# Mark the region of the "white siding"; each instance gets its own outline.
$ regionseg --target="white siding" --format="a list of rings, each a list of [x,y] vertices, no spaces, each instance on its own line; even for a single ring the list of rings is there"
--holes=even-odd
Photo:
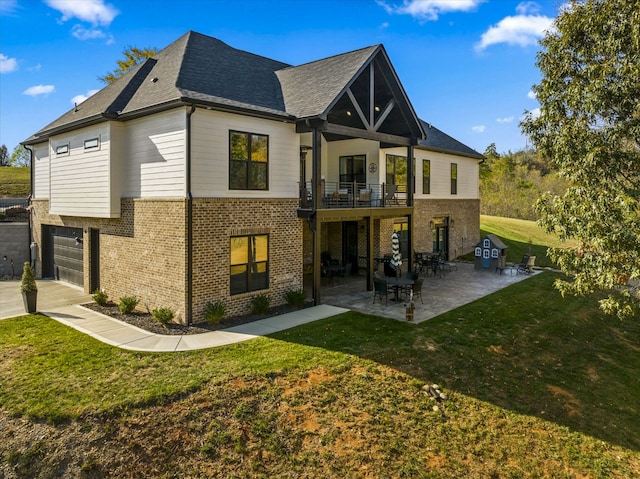
[[[192,116],[192,193],[197,197],[288,198],[297,198],[300,166],[299,158],[299,137],[295,132],[295,125],[288,123],[202,109],[198,109]],[[229,130],[234,130],[264,135],[268,136],[269,145],[268,184],[268,191],[236,190],[229,190]]]
[[[479,199],[479,164],[478,160],[466,157],[429,151],[415,148],[414,152],[415,162],[415,198],[432,199]],[[430,194],[423,195],[423,159],[431,160]],[[380,159],[381,163],[381,170],[384,170],[386,154],[394,154],[406,157],[407,148],[393,148],[381,151]],[[457,194],[451,195],[451,163],[457,163],[458,167]],[[385,178],[382,172],[380,178]]]
[[[375,141],[360,139],[355,139],[351,140],[347,140],[328,143],[328,156],[329,156],[326,180],[332,182],[339,182],[339,166],[340,162],[339,158],[342,156],[357,155],[364,154],[366,157],[365,167],[367,184],[380,184],[384,180],[380,180],[379,147],[379,143]],[[369,173],[369,164],[376,163],[378,170],[374,173]]]
[[[165,112],[130,121],[126,123],[125,145],[123,151],[125,160],[123,176],[114,180],[123,182],[122,197],[149,198],[186,197],[185,172],[186,145],[185,136],[186,109],[179,108]]]
[[[110,131],[108,122],[98,125],[81,129],[67,134],[50,137],[50,213],[59,215],[72,216],[101,217],[111,217],[113,213],[111,209],[109,177],[110,143]],[[98,148],[84,149],[85,140],[99,138],[99,144]],[[65,154],[56,154],[57,146],[69,144],[69,152]]]
[[[48,199],[50,194],[49,181],[49,170],[50,166],[49,155],[49,147],[48,142],[32,146],[34,158],[33,172],[34,184],[33,199]]]

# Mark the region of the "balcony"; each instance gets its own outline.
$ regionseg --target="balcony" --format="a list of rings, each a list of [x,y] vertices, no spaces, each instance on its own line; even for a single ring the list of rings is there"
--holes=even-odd
[[[318,207],[324,209],[367,208],[373,208],[406,207],[406,186],[400,186],[388,184],[370,184],[351,182],[325,182],[323,179],[320,189],[321,200]],[[309,210],[313,209],[313,190],[311,182],[307,182],[300,186],[300,209]]]

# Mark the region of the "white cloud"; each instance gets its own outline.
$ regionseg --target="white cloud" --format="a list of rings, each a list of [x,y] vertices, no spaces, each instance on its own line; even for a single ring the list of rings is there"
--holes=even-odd
[[[508,116],[510,117],[498,118],[495,120],[499,123],[509,123],[513,122],[514,118],[513,116]]]
[[[540,5],[534,1],[525,1],[518,4],[516,8],[516,12],[521,15],[537,14],[540,10]]]
[[[521,46],[535,45],[538,41],[553,24],[553,19],[549,17],[532,13],[537,11],[537,4],[534,2],[526,2],[518,5],[517,9],[518,15],[506,17],[483,33],[480,40],[476,45],[476,50],[481,51],[493,44],[504,43]]]
[[[482,133],[484,132],[486,128],[485,125],[476,125],[478,126],[474,126],[471,128],[474,133]]]
[[[72,35],[80,40],[86,40],[102,38],[106,37],[105,33],[99,29],[86,29],[80,25],[74,25],[72,28]]]
[[[17,0],[0,0],[0,15],[9,15],[14,13],[18,8],[18,4]]]
[[[389,14],[407,14],[424,21],[433,21],[437,20],[440,14],[456,11],[461,11],[466,12],[474,9],[486,0],[403,0],[402,5],[390,4],[383,0],[377,0],[377,3],[384,8]]]
[[[18,70],[18,62],[16,58],[11,58],[4,55],[0,53],[0,73],[9,73]]]
[[[92,89],[94,90],[89,90],[86,95],[84,94],[80,94],[75,96],[71,99],[71,103],[75,105],[80,104],[99,91],[98,89]]]
[[[116,8],[111,5],[104,3],[104,0],[45,0],[45,3],[50,7],[62,13],[62,17],[59,21],[64,22],[73,18],[90,23],[94,26],[109,26],[116,16],[120,13]]]
[[[23,92],[24,95],[28,95],[34,97],[40,95],[46,95],[55,91],[54,85],[38,85],[30,87]]]
[[[527,95],[528,98],[534,100],[538,98],[533,90],[530,90]]]
[[[536,119],[540,117],[541,113],[541,112],[540,108],[533,108],[535,109],[529,111],[525,113],[521,120],[532,119]]]

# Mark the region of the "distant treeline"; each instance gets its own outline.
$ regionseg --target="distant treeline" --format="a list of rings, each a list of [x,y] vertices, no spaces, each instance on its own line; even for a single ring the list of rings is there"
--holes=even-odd
[[[560,178],[545,160],[539,157],[535,151],[531,150],[518,151],[514,153],[498,154],[496,150],[495,144],[491,144],[484,153],[486,160],[480,167],[480,185],[481,213],[487,215],[533,220],[537,219],[534,206],[537,199],[546,191],[561,195],[566,188],[566,182]]]

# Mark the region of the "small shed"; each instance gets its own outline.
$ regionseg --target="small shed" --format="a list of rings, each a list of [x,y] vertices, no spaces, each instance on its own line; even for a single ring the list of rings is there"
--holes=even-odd
[[[504,269],[506,262],[506,251],[507,247],[500,238],[493,234],[487,234],[481,241],[475,245],[474,251],[475,259],[475,270],[489,269],[495,271],[499,268]]]

